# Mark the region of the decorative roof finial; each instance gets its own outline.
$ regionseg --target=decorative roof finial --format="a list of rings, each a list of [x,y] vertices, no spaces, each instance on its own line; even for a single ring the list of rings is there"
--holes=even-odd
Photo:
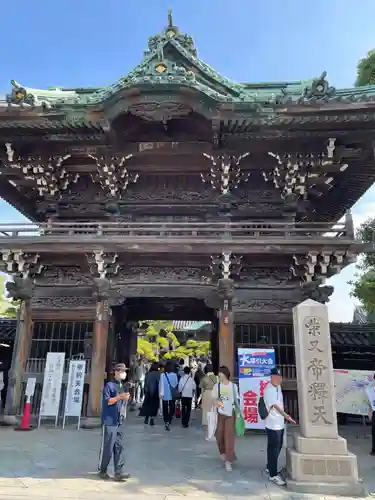
[[[172,9],[168,9],[168,28],[172,28],[173,26]]]

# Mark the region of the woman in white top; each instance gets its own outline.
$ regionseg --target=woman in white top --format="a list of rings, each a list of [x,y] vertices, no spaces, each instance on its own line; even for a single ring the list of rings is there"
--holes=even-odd
[[[227,366],[221,366],[219,369],[219,383],[214,386],[213,393],[213,398],[216,403],[218,415],[218,419],[216,433],[216,439],[221,458],[224,460],[226,470],[231,472],[233,463],[236,459],[235,450],[235,424],[234,409],[239,400],[238,389],[236,385],[230,381],[230,372]]]
[[[186,428],[189,426],[193,398],[195,394],[196,390],[196,385],[194,380],[192,376],[190,367],[186,366],[184,369],[184,374],[180,379],[178,388],[181,395],[181,422],[183,427]]]

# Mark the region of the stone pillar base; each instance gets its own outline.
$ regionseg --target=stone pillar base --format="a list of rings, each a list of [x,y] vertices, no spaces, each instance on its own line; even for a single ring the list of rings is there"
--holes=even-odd
[[[102,427],[101,422],[101,418],[97,417],[89,417],[85,418],[82,418],[81,421],[80,427],[86,429],[93,429]]]
[[[9,415],[3,414],[5,415],[1,415],[0,420],[0,424],[4,426],[15,426],[19,425],[19,420],[16,415]]]
[[[287,449],[287,488],[294,492],[326,495],[361,496],[365,496],[365,490],[363,484],[358,475],[357,457],[353,454],[346,451],[346,440],[341,438],[335,439],[304,438],[298,435],[294,439],[295,445],[298,444],[298,449]]]

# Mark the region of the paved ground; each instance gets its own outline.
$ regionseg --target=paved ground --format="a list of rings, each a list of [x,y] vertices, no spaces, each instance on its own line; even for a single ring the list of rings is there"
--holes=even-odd
[[[322,500],[322,496],[291,494],[268,482],[264,471],[265,441],[263,436],[251,435],[238,440],[237,452],[239,461],[233,473],[225,473],[214,443],[205,443],[198,425],[194,425],[189,429],[183,429],[176,422],[170,434],[165,432],[160,422],[153,428],[145,428],[141,420],[133,417],[128,424],[129,433],[127,437],[128,457],[128,469],[133,478],[125,484],[99,481],[96,476],[97,460],[101,432],[69,429],[64,430],[44,427],[29,433],[19,433],[7,428],[0,428],[0,496],[2,500],[41,500],[51,497],[55,500],[76,498],[86,500],[104,500],[115,495],[122,500],[141,500],[145,499],[160,500],[224,500],[245,499],[298,500],[302,498],[310,500]],[[375,492],[375,459],[368,456],[369,439],[363,437],[363,427],[348,429],[352,451],[360,454],[360,471],[369,490]]]

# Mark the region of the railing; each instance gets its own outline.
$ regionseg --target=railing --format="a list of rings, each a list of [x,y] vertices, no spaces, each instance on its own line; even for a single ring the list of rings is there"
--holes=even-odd
[[[111,237],[142,238],[153,240],[163,238],[187,238],[191,237],[209,239],[221,239],[228,240],[265,237],[270,238],[312,238],[316,237],[353,239],[352,231],[345,222],[341,223],[311,223],[301,222],[297,223],[277,222],[204,222],[200,223],[194,222],[183,222],[179,223],[169,222],[161,223],[157,222],[141,223],[134,222],[124,223],[111,222],[75,223],[56,222],[37,225],[31,223],[19,224],[0,224],[0,238],[42,238],[46,240],[53,237],[61,239],[77,236],[93,239],[99,239]]]

